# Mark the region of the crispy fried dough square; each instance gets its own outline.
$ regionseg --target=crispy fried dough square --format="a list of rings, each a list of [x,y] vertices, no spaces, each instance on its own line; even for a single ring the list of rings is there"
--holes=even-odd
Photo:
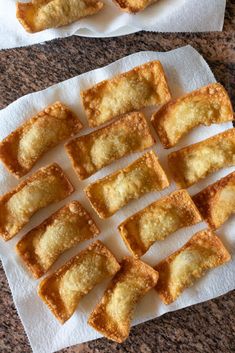
[[[87,196],[92,206],[101,218],[107,218],[111,216],[120,209],[129,203],[131,200],[138,199],[145,194],[154,191],[161,190],[169,186],[169,182],[165,173],[160,164],[156,155],[153,151],[145,153],[145,154],[128,166],[89,185],[85,190]]]
[[[45,274],[62,253],[80,243],[96,236],[100,233],[99,229],[90,215],[78,201],[73,201],[60,209],[39,225],[26,234],[17,244],[16,247],[17,252],[20,256],[31,273],[33,274],[35,278],[38,278]]]
[[[90,316],[88,322],[91,326],[108,338],[119,343],[123,342],[128,336],[130,331],[130,327],[135,308],[140,299],[152,288],[156,285],[158,278],[158,272],[142,261],[129,257],[122,259],[121,268],[112,280],[111,283],[105,292],[103,297]]]
[[[0,197],[0,234],[5,240],[9,240],[21,230],[25,224],[27,224],[34,213],[52,203],[61,201],[68,196],[74,191],[74,188],[63,171],[58,164],[54,163],[46,167],[42,168],[19,184],[15,189]]]
[[[180,190],[174,192],[163,198],[149,205],[145,208],[128,218],[122,223],[118,227],[120,233],[126,245],[135,257],[140,257],[146,253],[151,246],[153,244],[157,241],[164,240],[165,238],[179,229],[185,227],[198,223],[202,220],[200,214],[186,190]]]
[[[116,160],[126,155],[134,152],[141,151],[151,146],[156,142],[152,136],[146,120],[144,114],[139,112],[133,112],[119,119],[107,126],[91,133],[80,137],[69,142],[66,146],[66,150],[72,163],[74,168],[80,179],[84,179]]]
[[[28,120],[3,140],[0,144],[0,159],[5,164],[6,168],[18,178],[28,173],[41,156],[50,149],[62,141],[78,133],[82,128],[82,124],[73,112],[66,106],[60,102],[57,102],[49,106],[35,116]]]
[[[70,0],[33,0],[27,3],[16,2],[16,16],[19,21],[27,32],[35,33],[46,29],[59,27],[67,25],[80,19],[81,18],[94,14],[101,10],[103,6],[103,2],[96,0],[76,0],[78,1]]]
[[[217,124],[233,120],[233,110],[231,102],[227,93],[223,86],[217,83],[213,83],[185,95],[176,100],[172,100],[155,113],[153,115],[151,119],[153,125],[161,141],[165,148],[170,148],[176,145],[180,139],[192,129],[197,126],[202,125],[208,126],[213,124]]]
[[[103,81],[86,90],[81,92],[81,96],[83,104],[88,120],[90,127],[96,127],[116,117],[148,106],[166,103],[171,97],[171,95],[167,83],[163,67],[159,61],[152,61],[137,67],[129,71],[114,77],[108,80]]]
[[[232,128],[198,143],[191,145],[172,153],[168,157],[168,162],[175,181],[180,188],[186,188],[196,183],[210,174],[223,168],[235,165],[235,129]]]
[[[116,3],[117,3],[122,10],[131,13],[135,13],[139,12],[143,10],[147,7],[158,1],[159,0],[112,0]]]
[[[216,229],[226,222],[226,221],[235,211],[235,172],[233,172],[223,178],[212,184],[194,196],[193,199],[201,214],[208,224],[212,229]]]
[[[155,287],[162,300],[165,304],[169,304],[175,301],[185,289],[191,286],[198,278],[202,277],[206,270],[214,268],[223,264],[231,259],[230,255],[219,238],[210,230],[206,229],[197,233],[181,248],[158,264],[155,268],[159,273],[159,279],[156,287]]]
[[[107,278],[114,275],[120,268],[120,266],[113,254],[109,250],[102,242],[96,241],[87,248],[74,257],[54,273],[43,280],[40,284],[38,289],[38,293],[41,298],[60,322],[63,323],[71,317],[75,311],[81,299],[98,284]]]

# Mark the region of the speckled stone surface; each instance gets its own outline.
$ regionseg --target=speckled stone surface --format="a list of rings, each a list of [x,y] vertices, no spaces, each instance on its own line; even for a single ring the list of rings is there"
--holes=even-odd
[[[127,36],[108,39],[88,39],[75,36],[29,47],[0,51],[0,109],[4,107],[24,94],[43,89],[51,85],[79,74],[108,64],[122,57],[138,51],[145,50],[167,51],[184,45],[190,44],[202,54],[212,69],[218,81],[225,85],[235,104],[235,97],[231,95],[235,90],[235,26],[234,22],[235,8],[234,0],[227,1],[225,25],[223,33],[177,34],[162,34],[142,32]],[[59,353],[159,353],[235,353],[235,290],[219,298],[182,310],[167,314],[159,318],[140,325],[132,329],[129,339],[122,345],[115,344],[105,339],[98,340],[65,349]],[[2,268],[0,268],[0,353],[29,353],[31,350],[22,325],[15,309],[8,284]]]

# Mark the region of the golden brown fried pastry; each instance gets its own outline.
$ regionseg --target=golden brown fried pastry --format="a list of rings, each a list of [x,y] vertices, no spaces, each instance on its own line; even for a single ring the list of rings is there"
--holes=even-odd
[[[73,201],[60,209],[39,225],[26,234],[17,244],[16,249],[18,253],[34,277],[38,278],[45,274],[62,253],[71,248],[75,245],[98,235],[100,231],[90,215],[78,201]]]
[[[152,61],[137,67],[129,71],[114,77],[108,80],[103,81],[86,90],[81,92],[81,96],[83,104],[88,120],[90,126],[94,127],[102,124],[117,116],[149,106],[166,103],[171,97],[162,65],[159,61]]]
[[[216,229],[226,222],[226,221],[235,211],[235,171],[225,177],[210,185],[206,188],[194,196],[193,199],[201,214],[208,224],[212,229]]]
[[[165,173],[158,161],[156,154],[152,151],[146,153],[141,157],[128,166],[89,185],[85,190],[88,198],[92,206],[101,218],[107,218],[111,216],[120,209],[126,205],[132,200],[137,199],[149,192],[161,190],[169,186],[169,182]]]
[[[28,120],[3,140],[0,144],[0,158],[10,172],[19,178],[29,172],[34,165],[41,156],[50,149],[62,141],[74,135],[80,131],[82,127],[81,123],[74,113],[70,109],[60,102],[57,102],[49,106],[35,116]]]
[[[114,256],[102,242],[96,241],[87,248],[71,259],[63,266],[54,273],[43,280],[40,284],[38,289],[38,293],[41,298],[60,322],[63,323],[71,317],[75,311],[81,299],[98,284],[107,278],[114,275],[120,268],[119,264]]]
[[[196,279],[202,277],[206,270],[214,268],[223,264],[231,259],[230,255],[219,238],[210,230],[204,230],[197,233],[181,248],[158,264],[155,268],[159,273],[159,278],[156,289],[162,300],[165,304],[169,304],[176,300],[184,290],[192,285]]]
[[[223,86],[217,83],[213,83],[185,95],[176,100],[172,100],[155,113],[153,115],[151,119],[154,127],[161,141],[165,148],[169,148],[175,146],[179,140],[193,128],[199,125],[204,125],[208,126],[213,124],[217,124],[233,120],[233,111],[230,99],[226,91]]]
[[[54,28],[64,26],[76,21],[84,17],[95,14],[102,9],[103,5],[102,1],[94,0],[33,0],[27,3],[16,2],[16,16],[19,21],[25,29],[27,31],[32,33],[41,31],[50,28]]]
[[[136,13],[143,10],[147,7],[158,1],[159,0],[114,0],[114,2],[118,4],[121,9],[130,13]]]
[[[128,218],[122,223],[118,227],[120,233],[125,243],[134,256],[139,257],[145,254],[152,244],[153,244],[157,241],[164,240],[165,238],[179,229],[185,227],[198,223],[202,220],[200,214],[186,190],[180,190],[171,193],[171,194],[149,205],[145,208]]]
[[[119,343],[123,342],[128,336],[130,331],[130,327],[135,308],[137,304],[148,291],[156,285],[158,278],[158,272],[144,262],[130,257],[125,257],[121,264],[121,268],[112,280],[111,283],[105,292],[103,297],[90,316],[88,322],[91,326],[108,338]]]
[[[173,177],[177,184],[181,188],[186,188],[196,183],[210,174],[223,168],[235,165],[235,129],[232,128],[198,143],[191,145],[172,153],[168,157],[168,163],[173,175]]]
[[[84,179],[88,177],[105,166],[126,155],[134,152],[141,151],[153,145],[156,142],[152,136],[145,117],[143,113],[135,112],[125,116],[105,127],[95,131],[87,135],[78,138],[71,141],[66,145],[66,149],[74,168],[80,179]]]
[[[74,191],[74,188],[61,168],[55,162],[46,167],[42,168],[19,184],[15,189],[0,197],[0,235],[7,241],[17,234],[36,212],[52,203],[61,201],[68,196]]]

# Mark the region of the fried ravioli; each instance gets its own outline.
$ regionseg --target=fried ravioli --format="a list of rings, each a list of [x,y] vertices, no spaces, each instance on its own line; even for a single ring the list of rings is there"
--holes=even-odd
[[[138,199],[145,194],[154,191],[161,190],[169,186],[169,182],[165,173],[158,161],[156,154],[152,151],[146,153],[141,157],[128,166],[89,185],[85,190],[87,196],[92,206],[101,218],[106,218],[111,216],[120,209],[129,203],[131,200]]]

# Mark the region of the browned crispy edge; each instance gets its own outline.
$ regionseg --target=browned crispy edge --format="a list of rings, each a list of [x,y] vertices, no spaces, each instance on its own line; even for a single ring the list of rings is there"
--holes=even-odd
[[[120,270],[117,273],[106,290],[99,304],[95,308],[91,314],[88,320],[88,324],[108,338],[119,343],[121,343],[128,337],[130,329],[129,323],[124,323],[125,329],[126,330],[125,334],[118,332],[118,328],[116,325],[112,325],[112,319],[105,313],[106,306],[109,300],[110,295],[115,288],[116,284],[120,281],[125,280],[126,273],[128,273],[130,267],[135,266],[136,268],[137,275],[140,273],[146,275],[146,287],[144,291],[143,290],[143,295],[156,285],[158,280],[159,275],[157,271],[145,263],[139,260],[129,257],[125,257],[122,261]],[[136,305],[138,301],[138,298],[134,304]]]
[[[11,145],[15,140],[19,140],[21,135],[24,131],[24,129],[34,124],[36,120],[41,119],[39,118],[45,114],[48,114],[55,109],[59,108],[68,112],[68,122],[73,128],[68,138],[76,134],[82,129],[83,125],[75,114],[65,105],[58,101],[50,105],[40,112],[26,121],[4,139],[0,143],[0,159],[11,174],[12,173],[15,177],[19,178],[23,176],[29,172],[37,161],[29,168],[24,168],[26,167],[21,166],[17,159],[16,155],[17,151],[12,154]],[[38,160],[45,152],[37,159]],[[51,148],[55,147],[54,144]]]
[[[72,140],[65,145],[66,151],[76,173],[81,180],[87,178],[99,170],[98,168],[92,173],[88,173],[87,171],[81,163],[79,158],[80,154],[84,154],[89,155],[90,151],[89,146],[85,146],[86,141],[95,141],[95,139],[103,135],[105,135],[115,127],[118,126],[122,126],[127,128],[127,130],[138,129],[142,134],[143,138],[151,138],[152,143],[145,147],[151,147],[156,141],[152,135],[144,114],[140,112],[134,112],[126,115],[120,118],[112,123],[91,133],[77,138]],[[84,145],[79,147],[77,143],[80,141],[84,142]],[[132,153],[132,152],[129,152],[117,159],[119,159],[123,157]],[[138,150],[135,149],[133,152]],[[144,149],[139,149],[141,151]],[[107,163],[107,165],[111,163]],[[130,119],[133,118],[133,120]]]
[[[101,123],[97,123],[96,118],[97,113],[97,109],[90,108],[90,102],[96,94],[97,91],[101,91],[103,86],[109,81],[113,82],[117,81],[133,72],[138,72],[143,70],[149,67],[149,70],[156,65],[158,66],[159,74],[159,80],[155,81],[157,86],[161,80],[164,84],[165,96],[165,102],[171,100],[171,95],[164,69],[160,61],[156,60],[155,61],[151,61],[143,64],[123,73],[115,75],[109,79],[99,82],[88,89],[82,91],[80,94],[82,102],[88,121],[89,127],[96,127],[116,117],[114,116]],[[90,98],[88,104],[86,98],[89,95]],[[125,112],[128,113],[128,111]]]
[[[177,207],[178,204],[180,208],[181,204],[186,208],[188,213],[190,212],[190,222],[185,222],[183,227],[190,226],[194,224],[199,223],[202,219],[202,218],[197,208],[186,190],[182,189],[183,190],[178,190],[171,193],[167,196],[160,199],[150,204],[143,209],[136,213],[131,216],[122,222],[118,227],[121,236],[128,248],[135,257],[140,257],[144,255],[148,250],[150,246],[146,249],[146,247],[142,244],[140,239],[138,239],[138,235],[135,237],[133,237],[133,234],[129,234],[126,225],[130,222],[137,219],[145,213],[149,208],[156,207],[164,203],[168,203],[169,201],[173,201]]]
[[[198,146],[207,145],[209,141],[210,142],[214,140],[218,142],[222,140],[222,139],[226,139],[234,137],[235,139],[235,128],[231,128],[221,133],[215,135],[200,142],[190,145],[179,150],[171,153],[168,156],[168,165],[173,177],[178,187],[183,188],[185,188],[189,187],[193,184],[186,181],[182,172],[182,162],[184,159],[184,157],[188,155],[191,151],[196,150]],[[219,169],[213,169],[212,172],[208,172],[207,175],[208,175],[217,170]],[[204,178],[204,177],[198,179],[195,183]],[[228,165],[224,165],[225,168]]]
[[[159,0],[152,0],[147,6],[143,7],[134,7],[129,4],[128,0],[113,0],[113,2],[117,4],[122,10],[127,12],[130,13],[134,14],[144,10],[147,7],[158,1]]]
[[[214,222],[212,215],[212,211],[213,209],[216,196],[219,193],[231,182],[235,184],[235,172],[232,172],[223,178],[208,186],[204,189],[192,197],[202,216],[206,221],[208,224],[210,228],[214,230],[218,228]]]
[[[126,173],[130,171],[137,163],[145,162],[147,164],[151,164],[153,169],[159,174],[161,173],[162,178],[162,182],[161,189],[163,189],[169,186],[169,182],[164,170],[163,169],[160,164],[157,156],[153,151],[149,151],[124,168],[117,171],[101,179],[100,179],[93,183],[88,185],[84,190],[88,199],[89,199],[91,205],[96,212],[100,218],[104,219],[110,217],[113,213],[112,214],[103,206],[102,202],[98,199],[93,191],[93,188],[98,185],[106,183],[106,182],[114,179],[121,173]]]
[[[173,106],[173,108],[183,101],[187,98],[193,97],[199,94],[204,94],[209,96],[218,95],[218,90],[220,95],[222,95],[226,105],[230,108],[231,114],[227,116],[227,121],[233,121],[234,119],[233,110],[231,102],[228,94],[225,89],[221,84],[217,83],[213,83],[188,93],[177,99],[172,100],[164,105],[156,112],[151,116],[151,121],[163,146],[167,149],[172,147],[176,145],[178,141],[173,144],[169,141],[168,136],[165,130],[164,125],[165,122],[168,118],[168,114],[171,110]],[[216,92],[210,93],[211,89],[216,89]],[[221,123],[213,120],[210,124],[215,123]],[[204,124],[208,126],[208,123]]]
[[[86,238],[88,239],[92,238],[98,235],[100,231],[98,227],[88,211],[77,201],[74,200],[62,207],[41,223],[26,234],[23,237],[16,245],[16,251],[21,258],[28,269],[32,274],[35,278],[39,278],[45,274],[49,270],[45,270],[38,260],[38,257],[34,250],[33,241],[37,236],[38,232],[45,231],[48,226],[52,225],[57,218],[61,214],[72,206],[75,205],[78,211],[82,212],[84,217],[86,217],[88,223],[92,234],[90,238]]]
[[[20,183],[17,187],[13,189],[9,192],[0,197],[0,207],[6,203],[7,203],[10,198],[15,194],[17,193],[27,185],[35,180],[36,180],[45,174],[55,174],[60,176],[62,181],[63,181],[65,191],[67,192],[67,196],[64,197],[66,197],[73,193],[75,189],[74,188],[70,181],[60,166],[56,163],[53,163],[45,167],[41,168],[35,173]],[[10,239],[15,235],[11,236],[10,236],[8,232],[4,230],[3,226],[0,223],[0,236],[2,236],[5,241],[9,240]]]
[[[193,235],[191,239],[183,246],[175,252],[170,255],[163,260],[154,267],[159,273],[159,280],[155,288],[163,302],[167,305],[171,303],[175,300],[171,295],[169,291],[167,280],[164,276],[162,279],[162,273],[168,273],[168,267],[171,263],[176,257],[177,255],[196,243],[204,242],[209,247],[216,247],[218,250],[218,261],[215,267],[219,266],[226,262],[228,262],[231,258],[231,256],[219,238],[209,229],[205,229],[200,231]]]
[[[86,256],[86,253],[96,249],[96,253],[102,254],[108,258],[113,260],[116,264],[116,270],[114,274],[121,268],[116,258],[113,254],[101,241],[97,240],[90,245],[85,249],[72,258],[55,272],[45,278],[39,283],[38,290],[38,295],[48,307],[55,316],[62,324],[70,318],[66,317],[66,313],[63,313],[63,303],[61,299],[57,297],[51,296],[50,297],[50,293],[47,293],[47,284],[54,281],[58,281],[63,274],[74,264],[82,258],[80,257]]]
[[[27,20],[26,11],[32,7],[32,3],[23,3],[17,2],[16,5],[16,17],[27,32],[31,33],[35,33],[36,32],[32,25]]]

